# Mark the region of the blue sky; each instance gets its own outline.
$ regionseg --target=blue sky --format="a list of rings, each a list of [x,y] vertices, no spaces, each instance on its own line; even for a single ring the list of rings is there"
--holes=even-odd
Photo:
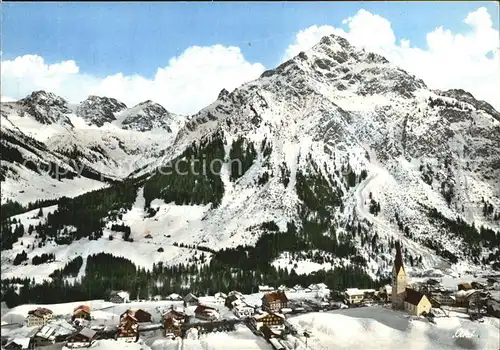
[[[103,76],[120,72],[126,75],[139,74],[145,77],[153,76],[157,68],[166,65],[169,58],[179,55],[187,48],[194,45],[207,46],[218,44],[239,46],[248,62],[261,62],[267,69],[277,65],[286,47],[293,42],[297,32],[312,25],[331,25],[342,28],[342,20],[353,15],[361,8],[377,14],[389,20],[398,39],[410,39],[413,46],[425,48],[425,34],[441,26],[458,33],[467,28],[463,21],[467,14],[481,6],[486,7],[492,16],[493,27],[498,28],[498,4],[494,2],[371,2],[367,3],[349,2],[269,2],[199,3],[145,2],[113,3],[91,2],[3,3],[2,53],[4,61],[27,54],[41,55],[49,64],[65,60],[75,60],[82,72],[98,76]]]

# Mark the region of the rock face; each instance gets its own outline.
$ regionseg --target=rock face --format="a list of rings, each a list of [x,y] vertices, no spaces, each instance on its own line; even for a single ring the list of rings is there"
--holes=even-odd
[[[173,115],[160,105],[149,100],[137,105],[127,110],[124,114],[125,117],[122,121],[122,128],[127,129],[131,129],[143,132],[152,130],[153,129],[164,129],[169,132],[173,132],[170,126],[172,122]]]
[[[122,111],[128,107],[124,103],[120,102],[113,98],[94,96],[90,96],[78,106],[75,114],[80,117],[90,124],[93,124],[99,127],[103,126],[107,122],[111,122],[117,119],[116,118],[115,113]]]
[[[305,214],[324,222],[323,232],[334,231],[356,243],[359,255],[378,268],[385,269],[392,255],[381,257],[394,240],[402,235],[408,255],[416,256],[425,255],[421,266],[429,268],[438,264],[441,258],[454,262],[460,259],[477,262],[481,259],[481,249],[489,253],[490,246],[479,231],[480,226],[498,231],[500,227],[500,189],[496,179],[500,178],[500,125],[497,111],[484,101],[478,101],[470,94],[460,90],[431,91],[422,80],[393,65],[382,56],[352,47],[345,39],[332,35],[323,38],[318,45],[271,70],[264,72],[261,77],[229,93],[222,91],[216,101],[191,118],[177,136],[173,149],[182,150],[198,140],[222,139],[227,148],[238,139],[257,153],[249,169],[233,183],[225,183],[221,206],[208,215],[204,223],[208,228],[211,223],[235,229],[228,234],[217,233],[202,235],[206,245],[225,247],[234,242],[233,236],[252,241],[251,235],[233,225],[235,216],[248,218],[248,227],[273,218],[285,221],[303,222]],[[363,246],[375,236],[383,238],[385,248],[373,249]],[[340,200],[326,210],[320,209],[333,201],[321,199],[323,195],[337,196]],[[348,232],[357,225],[366,236],[361,239]],[[242,196],[250,198],[240,210],[235,210],[235,204]],[[485,203],[491,203],[493,214],[483,215]],[[309,201],[307,193],[316,198]],[[305,192],[298,187],[308,186]]]
[[[70,112],[67,101],[62,98],[52,93],[43,91],[36,91],[20,101],[7,104],[9,105],[16,104],[20,107],[19,114],[22,116],[30,116],[42,124],[51,124],[57,122],[64,124],[71,125],[68,115]]]

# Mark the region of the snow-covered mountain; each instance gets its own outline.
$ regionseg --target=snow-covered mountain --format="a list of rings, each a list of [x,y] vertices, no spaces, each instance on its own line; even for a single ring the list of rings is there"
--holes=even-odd
[[[298,274],[341,265],[359,264],[374,276],[390,271],[394,252],[391,248],[395,239],[402,238],[408,267],[412,271],[435,269],[488,269],[499,263],[500,215],[500,114],[490,105],[461,90],[440,91],[429,89],[423,81],[388,62],[384,57],[353,47],[343,38],[332,35],[323,38],[317,45],[230,93],[223,89],[216,101],[188,119],[175,116],[149,101],[129,109],[115,100],[91,98],[71,112],[62,112],[74,127],[59,123],[61,117],[51,118],[50,133],[41,124],[31,127],[17,111],[20,103],[6,104],[11,111],[2,109],[2,135],[15,129],[41,143],[56,157],[63,157],[74,149],[83,164],[110,177],[116,171],[137,189],[133,201],[108,206],[104,215],[113,214],[103,226],[104,238],[83,240],[67,245],[48,245],[27,254],[53,253],[61,259],[50,268],[61,268],[75,253],[84,255],[102,251],[130,259],[139,266],[150,267],[154,262],[179,263],[197,254],[196,250],[183,248],[201,246],[213,251],[245,245],[261,245],[263,233],[284,234],[287,239],[273,241],[273,251],[267,257],[274,266],[293,267]],[[112,225],[130,226],[133,243],[121,241]],[[161,166],[184,163],[185,173],[157,171]],[[7,267],[8,275],[30,274],[28,266]],[[12,260],[23,248],[16,243],[2,255]],[[122,161],[136,159],[133,167],[123,171]],[[190,169],[202,170],[201,174],[188,170],[188,160],[201,160]],[[123,249],[125,244],[134,244],[134,250]],[[15,183],[14,177],[7,177],[7,184]],[[75,221],[76,232],[84,232]]]
[[[77,105],[72,105],[60,97],[50,92],[36,91],[29,96],[16,102],[2,103],[1,108],[2,154],[2,179],[6,181],[2,185],[2,200],[11,199],[24,203],[40,199],[58,198],[64,195],[72,196],[105,186],[108,180],[119,180],[127,176],[136,169],[161,156],[163,151],[173,140],[175,135],[186,119],[168,112],[160,105],[147,101],[128,109],[125,104],[111,98],[92,96]],[[64,179],[60,181],[46,174],[46,169],[36,169],[48,161],[59,166]],[[16,153],[17,159],[7,155],[7,149]],[[66,172],[73,174],[65,177]],[[88,169],[85,173],[80,169]]]

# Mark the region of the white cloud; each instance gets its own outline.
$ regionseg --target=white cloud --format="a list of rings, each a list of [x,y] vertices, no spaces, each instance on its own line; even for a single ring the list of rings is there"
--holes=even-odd
[[[296,35],[296,42],[290,45],[285,52],[284,60],[310,48],[316,44],[324,35],[335,34],[342,36],[349,40],[352,44],[383,55],[392,62],[424,80],[429,87],[438,89],[461,88],[470,92],[477,98],[486,100],[500,110],[500,72],[499,31],[493,27],[491,17],[486,8],[482,7],[468,14],[464,21],[470,28],[466,33],[454,33],[440,26],[426,35],[427,47],[424,49],[412,46],[409,40],[402,38],[397,45],[395,34],[388,20],[380,16],[361,9],[353,16],[346,19],[342,22],[348,29],[332,27],[327,25],[321,26],[315,25],[300,31]]]
[[[238,47],[225,47],[220,44],[209,47],[190,47],[179,56],[170,59],[166,67],[158,68],[153,79],[147,79],[138,75],[126,76],[120,73],[101,78],[81,73],[76,62],[71,60],[52,64],[46,63],[42,57],[35,55],[26,55],[10,61],[2,61],[1,68],[2,94],[19,98],[26,96],[34,90],[44,89],[62,96],[73,102],[80,102],[91,94],[116,98],[131,106],[140,102],[150,99],[162,104],[166,109],[175,113],[184,114],[194,113],[215,100],[219,92],[224,88],[230,91],[244,83],[258,77],[265,70],[261,63],[248,63]]]

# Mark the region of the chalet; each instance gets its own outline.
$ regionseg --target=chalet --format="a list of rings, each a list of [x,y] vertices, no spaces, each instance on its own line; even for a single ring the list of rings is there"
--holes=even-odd
[[[122,303],[126,303],[130,302],[130,295],[128,292],[124,291],[111,291],[109,299],[109,301],[115,303],[119,304]]]
[[[454,296],[449,293],[433,293],[429,296],[441,306],[453,306],[457,303],[456,302],[455,296]],[[431,302],[432,304],[432,299]]]
[[[467,291],[473,289],[472,285],[469,283],[462,283],[458,284],[458,290],[461,291]]]
[[[191,306],[193,306],[198,305],[199,299],[199,298],[194,295],[195,294],[189,293],[183,298],[184,302],[184,307]]]
[[[229,295],[225,300],[225,306],[231,310],[233,307],[233,302],[241,299],[236,295],[234,293],[233,295]]]
[[[296,284],[293,288],[294,290],[298,292],[303,290],[303,287],[300,285]]]
[[[241,318],[239,319],[244,318],[251,317],[254,313],[255,309],[254,308],[243,303],[239,305],[235,305],[233,309],[233,313],[234,313],[236,317]]]
[[[136,317],[131,313],[127,313],[122,314],[120,318],[120,322],[118,326],[118,331],[116,337],[117,341],[118,340],[129,342],[136,342],[139,338],[138,325],[138,321]]]
[[[27,337],[23,338],[15,338],[7,342],[6,344],[2,346],[2,349],[10,350],[13,349],[28,349],[33,348],[33,347],[31,343],[31,338]]]
[[[431,310],[432,305],[428,298],[423,294],[413,289],[406,288],[404,303],[404,308],[405,310],[418,316],[425,312],[427,313]]]
[[[42,326],[45,325],[50,322],[53,318],[53,312],[50,310],[46,308],[39,307],[39,308],[29,311],[28,314],[26,321],[28,327],[38,326]]]
[[[73,310],[72,319],[72,320],[79,319],[91,320],[91,315],[89,306],[85,305],[80,305]]]
[[[252,324],[254,325],[255,329],[260,330],[264,325],[271,326],[282,326],[284,323],[284,318],[282,315],[270,312],[270,313],[266,312],[262,312],[252,316],[251,321]]]
[[[188,320],[188,316],[183,312],[179,310],[176,310],[172,309],[163,314],[163,326],[165,334],[171,333],[177,336],[181,336],[181,330],[180,326]]]
[[[120,319],[121,319],[127,315],[131,315],[132,316],[136,319],[137,323],[141,323],[152,322],[152,315],[149,313],[141,309],[129,309],[124,312],[124,313],[120,315]]]
[[[162,296],[160,295],[155,295],[153,298],[154,301],[161,301],[162,300]]]
[[[361,303],[364,299],[372,298],[376,291],[373,289],[365,289],[351,288],[347,288],[344,294],[345,299],[348,304],[357,304]]]
[[[96,337],[96,331],[92,330],[88,328],[83,328],[80,332],[76,334],[69,337],[67,341],[66,347],[71,348],[75,348],[90,347],[95,339]]]
[[[266,293],[262,298],[262,309],[268,311],[275,312],[288,307],[288,301],[289,301],[285,293],[283,292],[278,291],[276,292]]]
[[[218,319],[220,315],[217,309],[207,306],[203,305],[199,304],[201,305],[198,305],[194,312],[197,319],[206,320],[212,321]]]

